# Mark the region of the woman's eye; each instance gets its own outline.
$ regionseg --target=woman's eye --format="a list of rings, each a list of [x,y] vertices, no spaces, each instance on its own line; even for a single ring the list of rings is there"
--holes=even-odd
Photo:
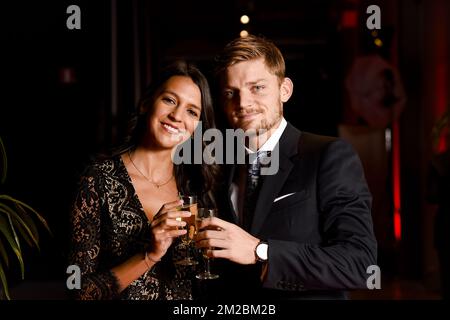
[[[195,111],[191,109],[188,109],[188,113],[193,116],[196,117],[198,117],[198,113]]]
[[[174,104],[176,103],[174,99],[166,97],[165,96],[162,100],[167,103],[170,104]]]

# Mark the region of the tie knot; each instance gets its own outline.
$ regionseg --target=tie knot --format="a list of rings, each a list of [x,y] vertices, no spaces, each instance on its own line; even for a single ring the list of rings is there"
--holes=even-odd
[[[271,157],[271,151],[259,151],[255,153],[253,153],[248,155],[248,162],[247,166],[248,176],[256,177],[260,175],[261,169],[270,166]]]
[[[251,153],[248,156],[248,163],[251,165],[255,165],[255,164],[259,166],[262,165],[267,165],[270,159],[269,159],[271,155],[271,151],[257,151],[259,152]]]

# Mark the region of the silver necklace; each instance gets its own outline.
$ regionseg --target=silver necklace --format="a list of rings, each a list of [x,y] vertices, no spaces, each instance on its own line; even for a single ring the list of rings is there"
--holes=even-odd
[[[161,187],[169,183],[174,177],[173,173],[172,175],[167,181],[160,184],[159,184],[155,182],[149,178],[139,170],[133,161],[131,157],[131,154],[129,150],[128,152],[128,156],[130,161],[135,169],[148,181],[159,189]]]

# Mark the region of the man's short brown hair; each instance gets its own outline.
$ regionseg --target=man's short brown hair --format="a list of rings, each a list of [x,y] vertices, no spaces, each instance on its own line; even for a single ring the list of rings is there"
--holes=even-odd
[[[285,76],[285,61],[280,51],[273,42],[262,37],[252,35],[248,35],[247,37],[236,38],[226,45],[223,51],[216,58],[216,75],[219,76],[225,71],[225,69],[237,63],[256,59],[263,58],[266,66],[268,67],[269,71],[278,77],[281,84]]]

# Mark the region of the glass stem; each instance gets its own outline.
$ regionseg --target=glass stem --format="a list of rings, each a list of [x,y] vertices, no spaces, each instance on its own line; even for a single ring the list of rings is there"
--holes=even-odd
[[[209,276],[210,272],[210,258],[206,258],[206,272]]]
[[[185,260],[188,261],[190,260],[190,256],[189,252],[190,248],[189,244],[186,245]]]

